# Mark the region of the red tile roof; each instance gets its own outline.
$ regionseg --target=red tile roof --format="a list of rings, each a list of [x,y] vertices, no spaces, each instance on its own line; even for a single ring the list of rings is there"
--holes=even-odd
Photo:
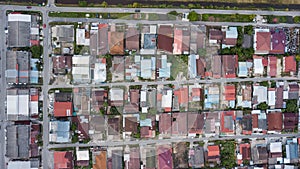
[[[296,63],[295,56],[286,56],[288,57],[284,57],[284,72],[296,72]]]
[[[220,150],[218,145],[211,145],[207,147],[208,155],[208,157],[219,156],[220,154]]]
[[[130,89],[130,103],[134,104],[138,104],[139,102],[140,96],[139,92],[140,94],[139,89]]]
[[[257,32],[257,36],[256,39],[257,43],[256,50],[261,51],[270,51],[271,47],[271,33],[269,32]]]
[[[107,159],[106,155],[106,151],[101,151],[99,155],[95,155],[95,164],[93,164],[93,169],[106,169],[107,167],[107,162],[106,164]]]
[[[139,35],[140,35],[138,30],[136,29],[138,28],[130,27],[126,33],[126,49],[131,50],[138,50],[139,48]]]
[[[187,135],[187,114],[185,113],[172,113],[172,134],[175,135]]]
[[[174,96],[177,96],[178,98],[178,103],[181,104],[187,104],[188,102],[188,89],[187,87],[183,87],[183,88],[178,89],[174,91]]]
[[[183,50],[182,52],[182,43],[183,33],[182,35],[183,31],[180,29],[174,29],[174,41],[173,48],[174,46],[173,51],[173,53],[176,54],[182,54]]]
[[[212,69],[213,73],[213,77],[216,78],[221,78],[222,69],[221,68],[222,65],[221,60],[221,56],[219,55],[215,55],[214,57],[213,55]]]
[[[110,36],[109,42],[110,54],[115,55],[123,55],[124,53],[124,32],[109,32],[109,38]]]
[[[235,98],[236,94],[235,85],[228,85],[224,86],[225,90],[224,89],[225,100],[227,101],[236,100],[236,96]]]
[[[65,152],[67,151],[61,152],[55,151],[54,154],[54,169],[71,169],[73,168],[73,164],[72,163],[73,157],[72,152]]]
[[[205,59],[201,58],[197,59],[196,60],[197,74],[198,76],[203,77],[205,76],[205,69],[206,65],[205,67],[206,64]]]
[[[149,126],[143,126],[143,128],[142,126],[140,130],[141,138],[148,138],[152,137],[152,129],[151,131]]]
[[[173,51],[173,31],[171,26],[169,25],[161,25],[158,30],[158,49],[170,52],[171,54]]]
[[[140,169],[140,153],[138,148],[131,148],[130,151],[130,160],[128,166],[129,169]]]
[[[258,114],[252,114],[252,128],[258,128]]]
[[[54,102],[54,116],[57,117],[61,117],[72,116],[73,110],[72,106],[72,102]]]
[[[235,78],[236,76],[236,69],[238,62],[237,56],[235,55],[222,55],[222,64],[223,70],[222,75],[223,73],[223,77],[228,78]]]
[[[268,58],[269,62],[269,67],[270,69],[268,73],[269,73],[269,76],[276,76],[277,74],[277,57],[273,56],[271,56]]]
[[[159,132],[163,134],[171,134],[171,114],[165,113],[161,114],[160,113],[159,120]]]
[[[157,150],[158,158],[158,169],[172,169],[173,167],[172,150],[171,146],[159,146]]]
[[[225,123],[232,123],[228,121],[225,121],[225,117],[227,116],[231,116],[233,121],[235,120],[235,118],[234,111],[225,111],[227,112],[222,112],[221,115],[221,132],[224,133],[232,133],[234,132],[234,128],[233,130],[229,128],[226,128]]]
[[[192,112],[187,114],[188,118],[188,127],[189,133],[203,134],[202,133],[204,128],[205,120],[204,118],[205,114],[203,113],[201,114]]]
[[[282,114],[281,112],[271,112],[273,113],[269,113],[267,116],[268,126],[268,130],[271,131],[281,131],[282,129],[282,125],[283,121]]]

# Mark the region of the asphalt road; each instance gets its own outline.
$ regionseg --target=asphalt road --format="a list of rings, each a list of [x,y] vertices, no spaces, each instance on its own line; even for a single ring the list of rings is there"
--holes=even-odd
[[[51,89],[60,88],[64,88],[83,87],[102,87],[107,86],[111,87],[116,86],[137,85],[163,85],[172,84],[176,85],[185,84],[189,84],[198,83],[203,84],[220,83],[224,83],[243,82],[249,82],[247,81],[253,82],[257,82],[273,80],[275,81],[294,80],[300,80],[296,77],[291,77],[273,78],[263,77],[261,78],[240,78],[224,79],[226,78],[217,79],[205,80],[193,79],[185,81],[158,81],[138,82],[116,82],[112,83],[92,84],[83,84],[73,85],[69,84],[59,85],[49,85],[49,90]]]
[[[51,148],[56,148],[77,147],[91,147],[98,146],[109,147],[122,146],[131,145],[135,145],[139,144],[140,145],[155,144],[159,143],[160,144],[167,144],[179,142],[186,142],[203,141],[207,141],[226,140],[230,140],[235,139],[233,140],[242,139],[254,139],[258,138],[259,139],[266,138],[270,138],[291,137],[299,137],[300,133],[296,133],[291,134],[278,134],[258,135],[245,135],[221,137],[208,137],[194,138],[177,138],[179,137],[168,139],[154,139],[146,140],[126,141],[115,141],[94,143],[82,144],[77,144],[79,143],[73,144],[52,144],[48,146],[49,150]]]
[[[5,156],[6,152],[6,143],[5,138],[6,134],[5,131],[7,118],[6,117],[6,103],[5,105],[6,99],[6,89],[7,85],[5,76],[6,64],[6,37],[4,29],[7,27],[6,16],[5,11],[0,11],[0,24],[1,22],[0,26],[0,47],[1,67],[1,85],[0,90],[1,95],[0,100],[0,146],[0,168],[6,168],[6,163],[7,161]]]

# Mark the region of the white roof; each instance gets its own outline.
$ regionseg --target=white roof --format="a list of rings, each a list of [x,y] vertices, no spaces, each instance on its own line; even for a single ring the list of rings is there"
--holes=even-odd
[[[8,14],[8,20],[9,22],[18,21],[27,22],[31,22],[31,15],[23,14]]]
[[[112,88],[110,91],[110,96],[112,101],[119,101],[124,99],[124,96],[123,98],[124,94],[122,93],[124,93],[123,89],[116,88]]]
[[[270,143],[270,151],[271,153],[275,153],[282,152],[282,143],[280,142],[276,142],[274,143]]]
[[[75,74],[78,75],[89,75],[89,67],[73,67],[72,70],[72,74],[75,75]]]
[[[147,100],[146,97],[147,96],[146,91],[141,91],[141,97],[140,95],[141,102],[145,102]]]
[[[229,27],[226,31],[226,38],[237,38],[238,36],[237,27]]]
[[[156,34],[157,33],[157,29],[156,25],[150,25],[150,34]]]
[[[263,74],[264,69],[262,61],[262,59],[254,59],[254,74]]]
[[[253,96],[257,96],[257,99],[258,103],[266,102],[268,101],[267,98],[267,87],[261,86],[253,86]]]
[[[275,98],[276,92],[274,91],[268,91],[268,105],[271,106],[275,106]]]
[[[87,150],[80,150],[82,151],[78,151],[76,152],[77,160],[78,161],[88,161],[89,159],[89,151]]]
[[[28,116],[29,114],[29,95],[7,95],[7,114],[12,115],[21,115]]]
[[[31,101],[30,104],[30,111],[31,115],[36,114],[38,114],[38,101]]]
[[[72,61],[73,65],[78,65],[76,64],[85,65],[89,65],[90,56],[89,58],[89,56],[75,55],[72,57]]]
[[[39,33],[39,28],[35,27],[32,27],[30,33],[30,34],[34,35],[38,35]]]
[[[85,29],[76,29],[76,41],[77,45],[82,45],[89,46],[90,44],[90,40],[85,38]]]
[[[7,169],[31,169],[30,162],[31,161],[9,161],[8,164]]]
[[[94,80],[97,82],[102,82],[106,81],[106,64],[102,63],[95,63],[94,74]]]
[[[167,90],[167,91],[166,95],[163,95],[162,98],[162,106],[163,108],[167,108],[172,107],[172,90]]]

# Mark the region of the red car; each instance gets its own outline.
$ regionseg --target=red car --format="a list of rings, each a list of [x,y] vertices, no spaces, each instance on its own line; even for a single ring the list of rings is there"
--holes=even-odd
[[[46,24],[43,24],[43,28],[46,28]]]

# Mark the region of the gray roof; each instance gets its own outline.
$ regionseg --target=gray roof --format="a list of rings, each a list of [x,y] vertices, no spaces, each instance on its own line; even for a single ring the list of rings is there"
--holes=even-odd
[[[122,150],[112,150],[112,169],[118,169],[122,168],[123,164],[123,154]]]
[[[8,35],[9,33],[8,40],[8,46],[11,47],[26,47],[30,46],[30,34],[31,24],[30,22],[14,21],[10,21],[12,22],[8,22]]]
[[[28,158],[29,156],[29,138],[30,126],[20,125],[16,126],[8,126],[7,129],[7,151],[6,155],[11,158]]]
[[[58,42],[73,42],[74,40],[74,30],[73,26],[67,25],[60,25],[56,27],[56,31],[57,39]]]
[[[28,126],[20,125],[22,126],[18,126],[17,130],[18,134],[17,137],[18,135],[18,147],[19,155],[17,155],[21,158],[28,158],[29,156],[29,126]]]
[[[191,155],[190,160],[189,158],[189,163],[190,163],[192,168],[199,168],[203,167],[204,163],[204,151],[203,147],[195,147],[193,148],[194,152],[194,155]]]
[[[233,130],[233,120],[232,116],[225,116],[224,119],[224,127],[228,129]]]
[[[155,49],[156,47],[156,35],[154,34],[144,34],[144,49]]]
[[[30,62],[30,56],[29,52],[25,51],[7,51],[7,59],[8,59],[6,64],[7,68],[6,72],[7,82],[10,83],[16,83],[17,81],[20,83],[28,83],[29,81]],[[16,65],[18,65],[18,70],[16,69]]]

